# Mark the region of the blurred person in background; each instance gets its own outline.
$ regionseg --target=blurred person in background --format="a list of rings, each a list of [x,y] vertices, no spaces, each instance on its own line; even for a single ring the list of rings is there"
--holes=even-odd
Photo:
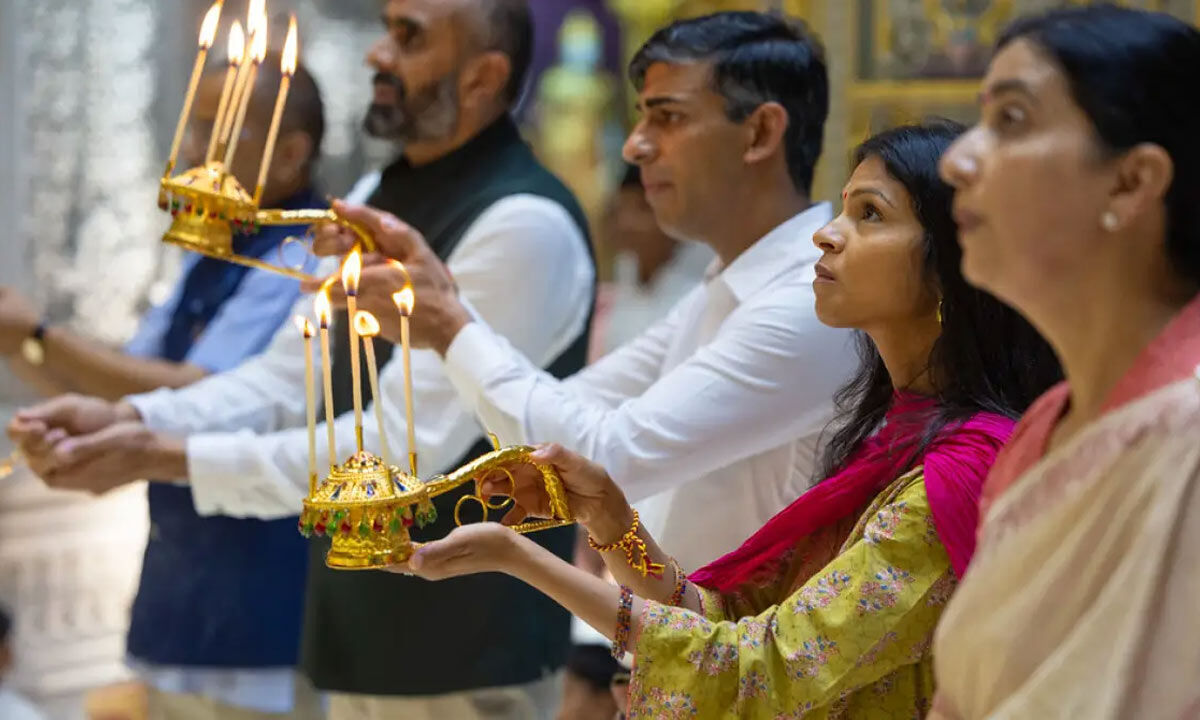
[[[610,201],[605,221],[604,241],[615,256],[614,279],[599,288],[593,333],[592,360],[596,359],[634,340],[645,330],[661,319],[703,279],[715,256],[709,247],[699,242],[677,241],[659,227],[642,185],[640,167],[628,164],[620,185]]]
[[[319,717],[322,711],[318,695],[297,673],[308,548],[295,529],[296,517],[268,521],[200,516],[189,486],[155,481],[148,490],[150,530],[127,642],[129,661],[147,687],[150,720]],[[0,290],[0,348],[16,372],[45,393],[72,391],[112,399],[131,393],[183,387],[232,368],[260,353],[287,319],[300,295],[299,283],[292,278],[190,253],[171,298],[148,313],[124,351],[108,348],[61,327],[43,325],[29,303],[11,289]],[[263,206],[296,209],[322,207],[324,203],[312,180],[324,132],[324,109],[318,86],[303,65],[295,71],[263,197]],[[271,53],[261,65],[231,170],[244,187],[254,187],[281,76],[279,54]],[[198,88],[192,124],[181,154],[188,167],[203,165],[222,87],[223,73],[208,73]],[[140,424],[124,423],[107,427],[87,442],[111,464],[125,464],[129,452],[154,451],[177,441],[152,432]],[[269,262],[279,262],[282,242],[303,228],[267,227],[240,241],[239,252]],[[39,421],[22,422],[19,415],[14,424],[29,432],[45,431],[41,446],[78,442],[62,428],[52,429]],[[144,477],[171,478],[171,474],[147,468]],[[41,474],[52,487],[57,482],[54,472]],[[76,394],[52,402],[72,402]]]

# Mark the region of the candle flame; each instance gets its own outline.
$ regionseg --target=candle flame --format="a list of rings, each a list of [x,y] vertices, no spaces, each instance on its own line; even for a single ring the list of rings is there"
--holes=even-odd
[[[252,34],[261,28],[265,28],[266,22],[266,15],[265,0],[250,0],[248,5],[247,24],[247,31]],[[260,26],[259,21],[262,21]]]
[[[261,64],[266,57],[268,40],[267,25],[266,15],[264,14],[254,29],[252,37],[252,51],[253,61],[257,64]]]
[[[228,49],[228,60],[231,65],[236,66],[240,65],[243,57],[245,46],[245,38],[240,21],[235,19],[232,24],[230,31]]]
[[[298,315],[293,318],[296,328],[300,331],[305,339],[309,339],[313,337],[315,333],[315,329],[313,325],[308,319],[303,316]]]
[[[295,73],[297,65],[298,46],[297,27],[295,15],[290,17],[286,39],[282,53],[281,66],[281,73],[290,77]]]
[[[360,310],[356,313],[354,321],[356,331],[359,336],[367,338],[374,337],[380,333],[381,328],[375,316],[369,312]]]
[[[347,257],[342,268],[341,275],[343,287],[347,295],[352,295],[357,294],[361,274],[362,264],[361,252],[357,246]]]
[[[217,30],[222,7],[219,1],[213,4],[206,14],[202,23],[199,38],[199,45],[202,49],[207,50],[211,48],[215,40]]]
[[[328,329],[330,325],[332,313],[330,300],[327,290],[324,289],[316,295],[314,302],[314,310],[321,328]]]
[[[415,294],[411,286],[407,286],[403,289],[391,296],[401,314],[405,316],[411,316],[415,305]]]

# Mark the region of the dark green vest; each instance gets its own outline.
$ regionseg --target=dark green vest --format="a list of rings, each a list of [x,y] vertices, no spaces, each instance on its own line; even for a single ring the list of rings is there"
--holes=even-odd
[[[531,682],[564,665],[570,642],[568,613],[547,597],[509,576],[496,573],[470,576],[435,583],[390,573],[333,571],[323,564],[329,541],[313,538],[301,665],[319,690],[374,695],[430,695]],[[515,194],[532,194],[553,200],[569,212],[587,238],[587,221],[571,192],[538,163],[509,118],[503,118],[456,152],[431,164],[415,168],[402,159],[387,168],[369,204],[392,213],[419,230],[442,260],[447,258],[475,219],[496,201]],[[349,344],[343,327],[335,351],[335,408],[340,415],[351,408],[352,385],[347,367]],[[440,521],[422,530],[412,527],[415,540],[426,541],[443,537],[453,529],[453,505],[469,486],[435,499]],[[558,377],[565,377],[584,367],[588,338],[586,331],[547,369]],[[567,561],[574,554],[575,528],[568,527],[529,536]],[[380,363],[387,363],[393,346],[381,341],[375,344]],[[491,450],[482,438],[461,462]],[[422,474],[456,469],[426,467]]]

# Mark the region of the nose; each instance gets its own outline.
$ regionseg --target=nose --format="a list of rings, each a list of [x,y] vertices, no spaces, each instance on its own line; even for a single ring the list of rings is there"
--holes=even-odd
[[[813,236],[813,242],[816,247],[826,253],[833,254],[841,252],[845,244],[844,237],[837,227],[840,217],[833,220],[816,232]]]
[[[954,141],[939,160],[939,174],[946,183],[958,190],[971,184],[977,177],[979,166],[975,136],[975,131],[971,130]]]
[[[396,57],[394,50],[394,44],[389,36],[385,36],[380,38],[369,47],[364,59],[366,65],[380,72],[395,74],[394,68]]]
[[[654,158],[654,147],[644,131],[643,126],[640,122],[632,131],[623,147],[622,154],[627,163],[641,166],[647,164]]]

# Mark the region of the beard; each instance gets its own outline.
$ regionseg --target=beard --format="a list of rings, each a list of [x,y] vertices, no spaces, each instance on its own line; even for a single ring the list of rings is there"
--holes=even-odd
[[[364,130],[373,137],[405,143],[448,139],[456,131],[459,115],[456,78],[454,74],[446,75],[433,85],[410,97],[401,78],[387,73],[376,73],[373,83],[377,85],[382,84],[392,87],[396,98],[396,103],[371,103],[364,120]]]

